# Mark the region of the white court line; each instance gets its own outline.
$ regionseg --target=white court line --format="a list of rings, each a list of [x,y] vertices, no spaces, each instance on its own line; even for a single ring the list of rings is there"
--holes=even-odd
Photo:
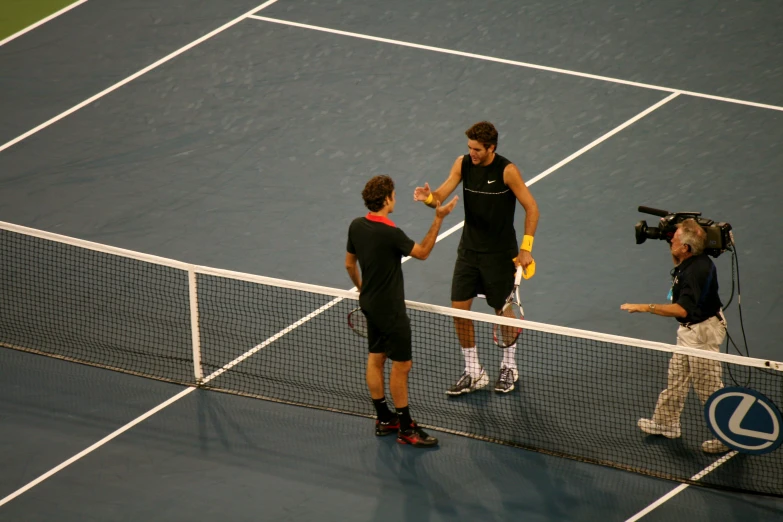
[[[628,522],[636,522],[654,510],[661,505],[686,489],[690,484],[681,484],[681,485],[657,500],[630,518],[625,521]],[[701,480],[705,476],[724,463],[736,455],[737,455],[737,451],[733,451],[720,458],[700,472],[693,476],[690,480],[695,481]]]
[[[535,64],[531,63],[505,59],[426,45],[356,33],[261,16],[248,16],[256,20],[323,32],[396,45],[488,61],[573,76],[648,89],[683,94],[696,97],[737,104],[778,111],[783,111],[783,106],[778,106],[718,96],[632,81]]]
[[[123,433],[163,409],[197,389],[193,387],[188,387],[166,401],[155,407],[92,445],[59,465],[40,476],[26,485],[0,500],[0,506],[2,506],[50,477]]]
[[[88,0],[78,0],[77,2],[73,3],[27,27],[11,35],[0,41],[0,47],[11,41],[25,34],[71,10],[86,2]]]
[[[45,122],[19,136],[0,146],[0,152],[10,147],[86,106],[163,64],[231,27],[244,20],[253,14],[277,2],[277,0],[268,0],[267,2],[228,22],[207,34],[197,39],[133,74]]]
[[[279,332],[222,367],[205,378],[203,382],[204,384],[218,377],[230,369],[288,333],[314,318],[342,301],[343,297],[336,298],[293,323]]]
[[[534,177],[528,182],[528,186],[542,179],[561,167],[565,165],[608,139],[659,108],[677,97],[682,93],[675,91],[669,96],[658,102],[592,142],[547,170]]]
[[[270,0],[265,3],[216,29],[123,80],[100,92],[88,99],[0,146],[1,152],[86,106],[173,58],[245,19],[250,18],[257,20],[363,39],[472,58],[551,72],[666,92],[683,94],[696,97],[778,111],[783,111],[783,107],[683,90],[603,76],[494,57],[378,37],[260,16],[253,14],[278,1]]]
[[[528,187],[534,184],[585,153],[654,111],[679,96],[680,92],[675,92],[656,103],[600,137],[541,173],[526,182]],[[437,242],[460,229],[465,225],[463,221],[438,236]],[[404,261],[409,259],[405,257]]]

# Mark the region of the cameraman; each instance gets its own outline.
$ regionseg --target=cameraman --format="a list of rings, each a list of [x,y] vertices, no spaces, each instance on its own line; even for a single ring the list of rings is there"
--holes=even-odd
[[[687,219],[678,225],[670,246],[675,267],[672,272],[673,282],[670,294],[671,304],[623,304],[620,308],[630,313],[645,312],[667,317],[675,317],[680,324],[677,333],[677,345],[718,352],[726,334],[726,323],[721,310],[716,267],[710,258],[703,253],[707,234],[694,219]],[[703,405],[714,392],[723,387],[721,366],[719,361],[674,353],[669,363],[667,388],[660,393],[652,419],[639,418],[638,427],[647,434],[662,435],[668,438],[679,438],[681,434],[680,417],[691,382]],[[704,441],[702,448],[705,453],[724,453],[730,449],[716,439]]]

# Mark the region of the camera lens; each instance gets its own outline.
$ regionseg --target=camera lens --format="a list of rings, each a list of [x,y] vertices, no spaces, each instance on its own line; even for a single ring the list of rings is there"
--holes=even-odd
[[[648,227],[646,221],[641,221],[635,225],[635,230],[636,244],[641,244],[645,242],[648,236]]]
[[[662,233],[660,228],[656,227],[651,227],[646,230],[647,237],[650,239],[662,239]]]

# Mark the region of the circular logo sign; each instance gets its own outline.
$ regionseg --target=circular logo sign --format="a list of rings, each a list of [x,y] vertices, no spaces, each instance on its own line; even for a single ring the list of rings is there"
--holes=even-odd
[[[752,389],[739,387],[727,387],[715,392],[706,402],[704,412],[707,424],[716,437],[729,447],[743,453],[756,454],[763,454],[776,450],[783,442],[783,433],[781,429],[783,418],[775,404],[762,394]]]

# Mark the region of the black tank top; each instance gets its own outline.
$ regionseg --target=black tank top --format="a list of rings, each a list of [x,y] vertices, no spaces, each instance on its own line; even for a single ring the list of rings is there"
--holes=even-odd
[[[517,200],[512,190],[504,184],[503,175],[506,166],[512,162],[496,153],[491,165],[483,166],[473,165],[469,153],[463,157],[461,169],[465,215],[465,224],[460,243],[460,248],[480,252],[497,253],[516,250],[518,246],[514,224],[514,216]]]

